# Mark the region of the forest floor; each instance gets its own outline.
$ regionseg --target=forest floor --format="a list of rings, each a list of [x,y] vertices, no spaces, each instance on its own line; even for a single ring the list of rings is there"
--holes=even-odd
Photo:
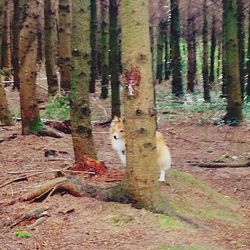
[[[50,196],[42,202],[20,202],[7,206],[0,206],[0,249],[6,250],[27,249],[87,249],[153,250],[159,249],[166,250],[215,250],[219,249],[232,250],[237,249],[250,250],[250,168],[219,168],[213,169],[194,167],[190,163],[196,162],[238,162],[245,161],[250,158],[250,130],[249,125],[245,120],[240,126],[214,125],[213,121],[216,115],[221,113],[220,107],[210,110],[199,110],[167,109],[164,103],[164,87],[160,86],[158,99],[159,113],[159,129],[164,135],[167,140],[173,159],[173,167],[168,176],[166,183],[161,183],[162,194],[178,212],[202,223],[207,225],[207,229],[194,227],[171,217],[152,213],[143,209],[137,209],[129,205],[103,202],[92,198],[82,197],[75,197],[69,194],[55,194]],[[15,134],[15,138],[0,143],[0,185],[25,174],[29,175],[38,171],[46,172],[0,188],[0,202],[7,201],[18,197],[47,180],[55,177],[50,169],[60,169],[73,164],[73,154],[71,136],[65,134],[63,138],[57,139],[49,137],[21,136],[21,125],[17,122],[15,126],[8,127],[0,126],[0,139]],[[123,175],[124,171],[116,154],[111,147],[109,136],[109,127],[99,126],[93,126],[94,136],[99,158],[104,161],[107,167],[116,169]],[[109,100],[102,101],[96,96],[92,96],[93,115],[95,120],[101,120],[107,118],[109,113],[108,106]],[[45,210],[43,223],[30,228],[30,222],[24,221],[14,226],[20,216],[40,208]],[[11,107],[18,107],[18,94],[7,88],[8,96]],[[106,186],[111,184],[101,176],[94,176],[88,181]],[[45,150],[56,150],[58,155],[54,157],[45,157]],[[32,234],[27,235],[22,231],[27,231]]]

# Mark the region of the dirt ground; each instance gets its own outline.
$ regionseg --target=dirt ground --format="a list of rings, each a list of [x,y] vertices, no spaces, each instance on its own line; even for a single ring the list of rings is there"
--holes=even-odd
[[[161,184],[162,194],[176,211],[204,224],[207,228],[197,228],[173,218],[152,213],[143,209],[139,210],[128,205],[113,203],[107,203],[90,198],[82,197],[75,197],[69,194],[55,194],[49,197],[42,202],[21,202],[8,206],[0,206],[0,249],[6,250],[27,249],[90,249],[151,250],[155,249],[190,250],[202,249],[213,250],[221,249],[230,250],[239,249],[250,250],[250,168],[223,168],[211,169],[192,166],[192,162],[209,162],[213,161],[232,162],[238,162],[245,161],[250,158],[250,131],[249,126],[245,121],[238,127],[222,126],[215,126],[209,122],[199,123],[197,114],[189,118],[184,115],[182,120],[169,121],[165,115],[159,121],[159,130],[164,134],[172,154],[173,166],[166,183]],[[67,135],[59,139],[49,137],[21,136],[21,124],[10,127],[0,126],[0,138],[16,134],[16,138],[0,143],[0,186],[8,181],[25,174],[29,175],[38,171],[43,171],[47,173],[33,176],[21,181],[12,183],[0,188],[0,202],[6,201],[16,198],[54,176],[50,169],[60,169],[73,164],[73,154],[71,136]],[[109,136],[109,127],[94,126],[94,136],[99,158],[110,168],[119,169],[122,175],[124,171],[117,156],[111,147]],[[14,226],[20,216],[39,208],[46,209],[42,223],[30,228],[30,222],[24,221]],[[45,157],[45,151],[49,149],[57,150],[57,157]],[[27,231],[32,233],[30,238],[17,237],[16,232]],[[96,101],[99,112],[103,112],[102,102],[93,96],[92,101]],[[10,103],[18,102],[18,98],[15,93],[9,93]],[[98,181],[98,176],[92,177],[92,181]]]

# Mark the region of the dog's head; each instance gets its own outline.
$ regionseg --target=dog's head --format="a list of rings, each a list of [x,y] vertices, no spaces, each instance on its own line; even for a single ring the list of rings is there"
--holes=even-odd
[[[111,134],[112,138],[116,139],[114,140],[124,139],[125,135],[123,119],[116,116],[115,116],[111,123]]]

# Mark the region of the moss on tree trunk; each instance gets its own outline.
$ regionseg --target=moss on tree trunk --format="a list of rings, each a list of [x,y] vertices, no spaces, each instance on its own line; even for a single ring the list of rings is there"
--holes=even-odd
[[[243,0],[237,0],[237,12],[238,30],[238,41],[239,59],[240,78],[241,94],[242,100],[244,99],[245,89],[245,25],[244,21],[245,17],[244,10],[244,4]]]
[[[225,121],[238,120],[242,120],[242,105],[240,83],[239,56],[238,51],[238,39],[237,34],[238,30],[237,25],[237,0],[223,0],[224,14],[223,12],[224,43],[224,47],[225,53],[224,57],[225,63],[224,61],[225,73],[225,80],[227,87],[227,112],[224,118]]]
[[[89,10],[90,4],[90,0],[74,0],[72,3],[72,11],[73,15],[72,24],[72,69],[71,92],[70,98],[71,110],[70,114],[71,118],[73,144],[76,162],[81,156],[86,155],[93,158],[96,158],[91,125],[90,114],[89,88],[90,74],[90,60],[91,56],[90,45],[90,15]]]

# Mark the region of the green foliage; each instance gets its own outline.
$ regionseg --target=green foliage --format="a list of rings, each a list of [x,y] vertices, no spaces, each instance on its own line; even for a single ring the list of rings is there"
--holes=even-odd
[[[19,238],[30,238],[32,235],[32,233],[25,231],[18,231],[14,232],[15,236]]]
[[[42,116],[49,119],[64,120],[68,120],[70,116],[70,104],[69,106],[70,101],[70,97],[68,96],[63,96],[51,99],[50,99],[45,110],[43,111]]]
[[[249,98],[248,96],[249,100],[246,100],[243,104],[243,115],[244,119],[246,119],[248,123],[249,128],[250,126],[250,96]]]
[[[43,123],[40,119],[38,120],[33,120],[29,125],[29,131],[33,134],[38,134],[38,131],[39,133],[42,129],[43,127]]]
[[[107,217],[107,221],[111,224],[113,225],[120,226],[124,224],[130,223],[130,222],[134,221],[134,218],[132,216],[123,214],[118,214],[114,215],[110,215]]]
[[[182,226],[181,225],[180,221],[179,221],[176,219],[175,219],[172,217],[164,215],[159,215],[156,217],[158,217],[160,225],[164,227],[178,228]]]

